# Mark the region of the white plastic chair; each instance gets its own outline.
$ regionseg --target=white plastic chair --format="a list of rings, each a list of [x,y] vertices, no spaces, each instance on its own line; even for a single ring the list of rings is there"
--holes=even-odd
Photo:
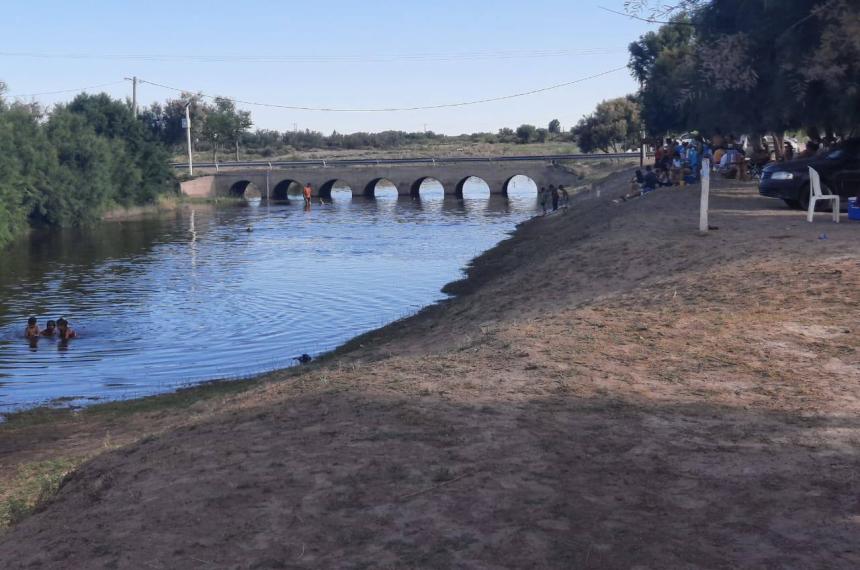
[[[833,221],[839,223],[840,205],[840,196],[835,194],[823,194],[821,187],[820,177],[818,172],[811,167],[808,167],[810,180],[810,196],[807,217],[808,222],[812,223],[815,210],[816,202],[822,200],[829,200],[833,201],[832,208]]]

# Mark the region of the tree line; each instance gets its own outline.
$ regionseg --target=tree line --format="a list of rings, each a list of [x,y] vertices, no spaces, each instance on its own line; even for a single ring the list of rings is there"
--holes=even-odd
[[[79,95],[68,104],[55,106],[49,113],[37,104],[9,103],[4,100],[5,85],[0,81],[0,247],[33,225],[75,225],[98,219],[105,210],[117,206],[129,206],[150,203],[160,194],[175,192],[175,182],[167,153],[140,121],[135,120],[126,103],[112,99],[106,95]]]
[[[192,145],[194,150],[211,152],[214,161],[220,151],[227,151],[235,160],[239,160],[241,148],[247,153],[267,157],[282,155],[294,151],[318,149],[323,150],[339,150],[370,149],[387,150],[426,144],[465,143],[505,143],[514,144],[543,143],[551,140],[572,141],[571,133],[562,133],[560,121],[554,118],[545,128],[524,124],[516,128],[501,128],[495,133],[483,132],[450,136],[430,131],[417,132],[395,131],[341,133],[336,131],[328,135],[309,129],[282,132],[268,129],[251,130],[253,123],[250,112],[237,109],[233,100],[215,97],[210,103],[201,94],[183,93],[179,98],[153,104],[141,112],[141,120],[153,136],[177,156],[186,150],[186,133],[183,123],[187,107],[191,122]]]

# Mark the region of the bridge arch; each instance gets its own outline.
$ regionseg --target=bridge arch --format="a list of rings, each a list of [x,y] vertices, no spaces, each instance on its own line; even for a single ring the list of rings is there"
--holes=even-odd
[[[414,198],[422,198],[422,189],[423,189],[425,197],[444,198],[445,192],[444,184],[436,178],[431,176],[423,176],[412,183],[410,191],[410,195]]]
[[[263,195],[257,185],[249,180],[239,180],[231,185],[227,194],[231,197],[252,199],[253,198],[259,198]]]
[[[274,200],[283,201],[287,201],[291,199],[290,196],[292,195],[294,199],[301,199],[301,192],[303,185],[302,183],[296,180],[287,178],[280,181],[272,188],[271,198]]]
[[[365,187],[363,193],[367,197],[374,198],[397,199],[399,192],[396,184],[389,179],[382,177],[371,180]]]
[[[466,198],[476,198],[488,196],[492,193],[492,190],[487,182],[482,177],[471,175],[460,180],[456,186],[456,196],[461,199]]]
[[[509,197],[522,198],[529,198],[537,195],[538,189],[536,181],[527,175],[521,174],[516,174],[506,179],[503,185],[502,193]]]
[[[326,200],[343,200],[352,198],[352,187],[347,183],[340,179],[330,179],[319,186],[319,197]]]

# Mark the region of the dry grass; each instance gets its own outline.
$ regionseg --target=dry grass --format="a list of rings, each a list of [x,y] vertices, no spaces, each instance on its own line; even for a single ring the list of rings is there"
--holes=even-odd
[[[165,408],[153,400],[130,403],[121,415],[98,413],[49,425],[36,421],[0,429],[10,481],[19,475],[16,465],[42,461],[102,440],[106,429],[121,448],[97,455],[74,474],[44,510],[18,524],[0,544],[13,564],[73,567],[191,566],[201,559],[225,567],[590,567],[857,567],[855,503],[860,439],[860,340],[851,308],[860,305],[860,259],[855,252],[857,225],[828,225],[829,241],[817,240],[818,227],[751,195],[749,186],[714,186],[714,219],[721,229],[705,237],[696,234],[695,194],[676,189],[617,207],[607,201],[627,189],[623,176],[604,181],[602,198],[583,196],[569,215],[534,220],[472,265],[459,297],[356,340],[330,358],[298,371],[274,374],[244,390]]]

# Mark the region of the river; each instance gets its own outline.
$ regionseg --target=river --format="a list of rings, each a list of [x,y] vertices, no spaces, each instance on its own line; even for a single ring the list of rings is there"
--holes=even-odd
[[[394,196],[382,186],[376,198],[353,198],[336,191],[332,203],[305,210],[298,201],[280,204],[254,203],[223,207],[196,205],[143,220],[102,223],[89,228],[38,232],[0,252],[0,413],[43,404],[70,406],[154,394],[213,379],[237,379],[292,365],[296,356],[326,352],[354,336],[403,317],[443,297],[441,286],[460,277],[467,262],[505,237],[518,222],[535,215],[537,206],[532,181],[519,181],[509,197],[488,195],[485,185],[476,181],[465,189],[465,198],[443,197],[440,188],[427,181],[420,200]],[[66,316],[80,337],[65,343],[45,337],[32,344],[23,338],[24,324],[32,314],[43,328],[46,320]]]

